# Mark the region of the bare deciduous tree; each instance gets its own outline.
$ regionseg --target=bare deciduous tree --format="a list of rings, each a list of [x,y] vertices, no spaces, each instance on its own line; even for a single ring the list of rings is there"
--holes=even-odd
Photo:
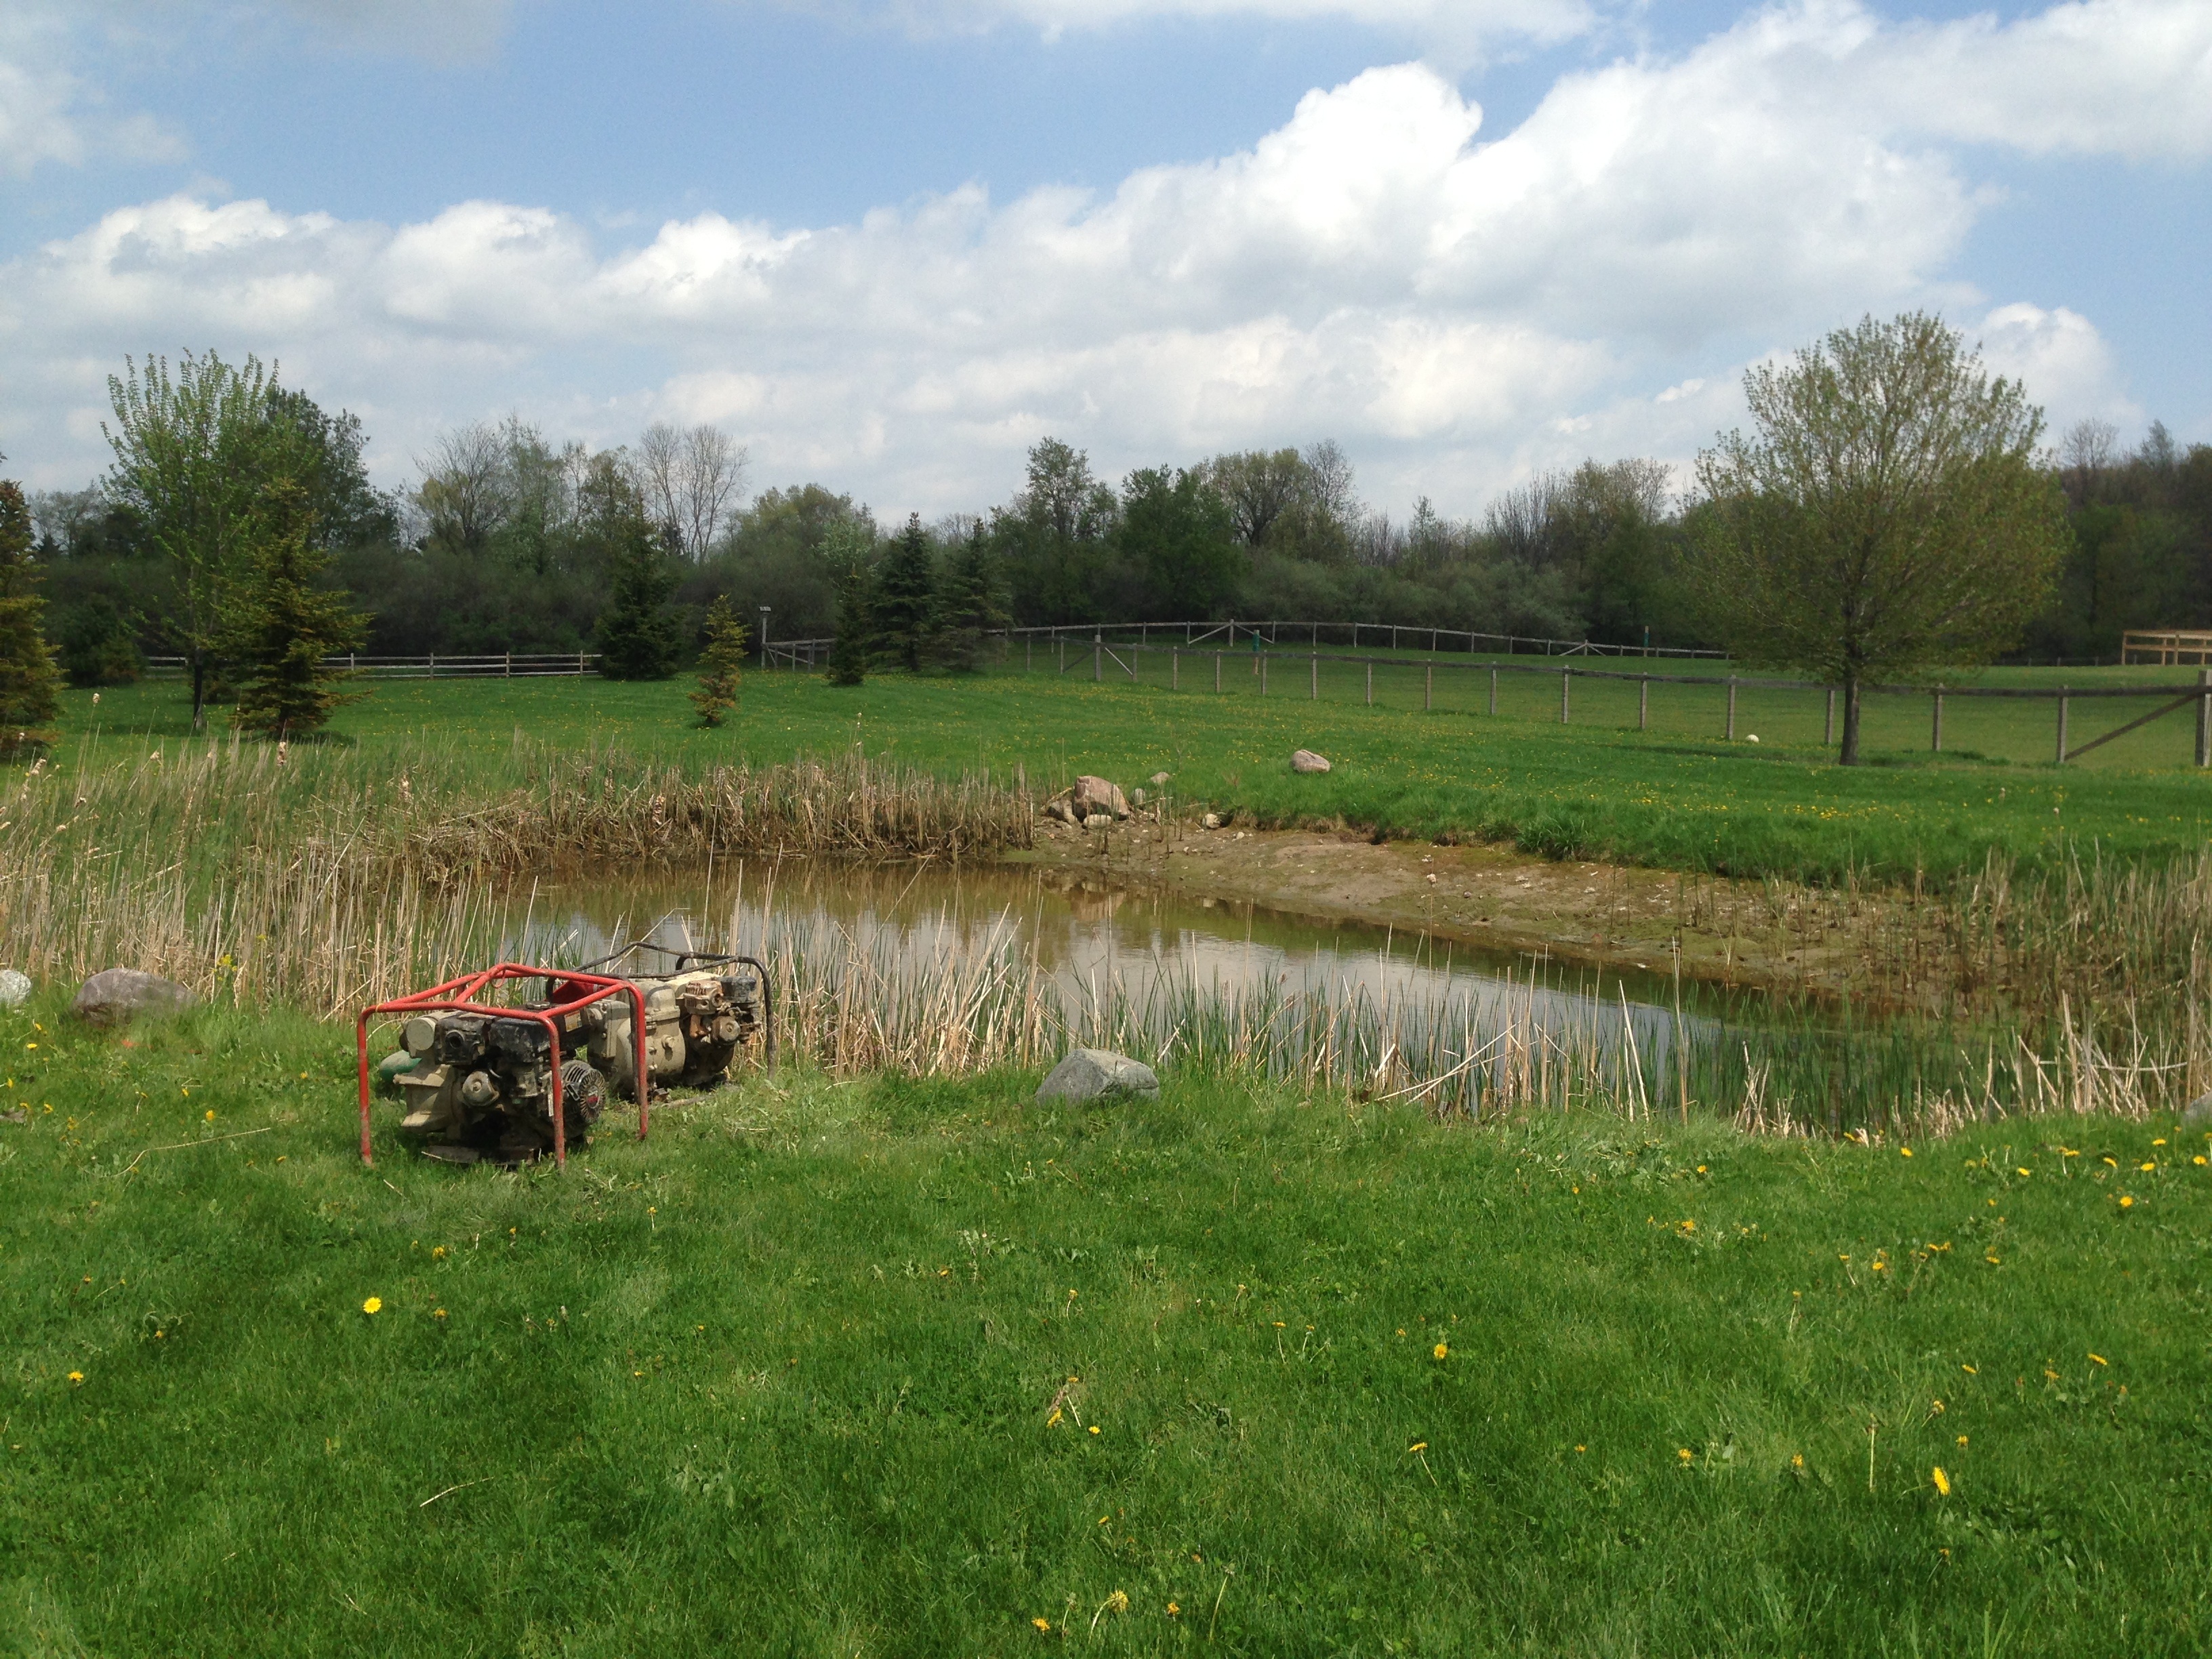
[[[644,432],[634,463],[638,486],[653,520],[679,554],[695,562],[706,558],[728,513],[740,497],[748,459],[745,450],[720,428],[706,423],[683,429],[667,422],[656,422]]]
[[[477,422],[444,432],[433,443],[428,455],[416,463],[425,475],[415,499],[428,524],[428,538],[451,550],[480,554],[512,512],[508,433],[487,422]]]

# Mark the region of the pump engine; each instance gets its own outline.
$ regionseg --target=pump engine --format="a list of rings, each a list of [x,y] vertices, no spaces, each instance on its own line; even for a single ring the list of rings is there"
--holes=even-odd
[[[402,1028],[402,1048],[379,1068],[405,1101],[402,1133],[423,1138],[425,1155],[447,1162],[523,1162],[554,1151],[550,1049],[546,1028],[537,1020],[489,1011],[417,1012]],[[669,1085],[709,1090],[723,1084],[740,1048],[757,1044],[764,1063],[773,1066],[775,1040],[763,966],[753,959],[684,955],[670,976],[629,978],[644,999],[644,1054],[648,1083],[656,1095]],[[583,1143],[605,1110],[611,1090],[631,1099],[636,1093],[635,1017],[631,998],[621,994],[559,1013],[562,1128],[569,1146]],[[575,998],[557,972],[547,975],[544,999],[520,1005],[523,1010],[556,1009]]]

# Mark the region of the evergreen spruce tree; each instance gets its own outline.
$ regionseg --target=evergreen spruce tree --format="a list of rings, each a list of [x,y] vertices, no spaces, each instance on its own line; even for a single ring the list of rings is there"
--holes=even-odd
[[[719,727],[726,713],[737,705],[740,688],[742,668],[749,641],[749,626],[738,617],[726,594],[714,599],[706,622],[707,643],[702,657],[698,689],[689,695],[703,727]]]
[[[326,665],[326,657],[357,650],[367,632],[367,618],[352,609],[343,596],[322,590],[316,584],[330,560],[314,544],[317,520],[307,488],[287,477],[266,483],[247,530],[246,568],[225,653],[243,670],[234,718],[240,727],[281,738],[302,737],[322,727],[336,708],[360,696],[340,690],[348,676]]]
[[[659,537],[638,505],[630,501],[604,526],[609,539],[610,598],[598,625],[602,673],[614,679],[664,679],[674,672],[680,643],[678,624],[665,605],[676,585],[676,573]]]
[[[955,672],[973,672],[981,669],[987,634],[1008,625],[1009,618],[1001,604],[997,561],[981,525],[973,528],[951,562],[941,594],[934,641],[936,659]]]
[[[52,735],[40,729],[58,714],[58,670],[40,624],[44,602],[33,591],[39,575],[32,555],[33,538],[29,511],[17,483],[0,481],[0,757],[44,745]]]
[[[868,574],[866,566],[856,561],[848,566],[841,583],[836,637],[826,666],[826,679],[831,684],[857,686],[863,683],[866,664],[870,622]]]
[[[918,672],[929,643],[934,617],[935,572],[928,538],[916,514],[911,514],[906,529],[891,544],[877,579],[871,653],[878,659]]]

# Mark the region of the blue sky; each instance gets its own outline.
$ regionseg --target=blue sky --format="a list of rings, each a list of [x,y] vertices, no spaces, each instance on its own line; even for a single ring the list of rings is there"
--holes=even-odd
[[[1632,452],[1682,463],[1735,416],[1741,367],[1869,311],[1940,306],[2065,423],[2087,415],[2211,441],[2212,7],[2146,0],[2045,8],[1560,4],[1550,0],[861,0],[833,6],[643,0],[617,9],[562,0],[15,1],[0,23],[0,447],[34,484],[80,483],[100,466],[104,378],[126,354],[202,347],[282,359],[288,379],[368,418],[380,477],[398,484],[440,427],[519,411],[555,435],[623,442],[651,419],[714,420],[746,441],[757,487],[815,477],[893,512],[954,510],[1004,499],[1027,444],[1048,431],[1089,447],[1107,469],[1336,436],[1376,505],[1401,513],[1419,493],[1463,513],[1535,468]]]

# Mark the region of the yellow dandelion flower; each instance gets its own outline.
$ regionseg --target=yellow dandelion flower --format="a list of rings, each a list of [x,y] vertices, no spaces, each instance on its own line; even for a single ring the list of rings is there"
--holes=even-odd
[[[2199,1154],[2193,1158],[2193,1163],[2200,1167],[2209,1164],[2206,1155]]]
[[[2145,1172],[2154,1171],[2157,1167],[2154,1161],[2146,1161],[2139,1165],[2139,1171]]]
[[[1426,1450],[1429,1443],[1425,1441],[1413,1443],[1408,1449],[1408,1455],[1418,1454]]]
[[[441,1245],[433,1248],[432,1255],[434,1260],[443,1259],[448,1255],[447,1247]]]
[[[2016,1173],[2022,1177],[2027,1177],[2032,1175],[2032,1171],[2025,1166],[2017,1168]]]
[[[2101,1366],[2107,1365],[2108,1362],[2101,1356],[2091,1352],[2087,1356],[2091,1362]]]
[[[1692,1454],[1690,1449],[1681,1447],[1678,1451],[1678,1459],[1685,1463],[1692,1460]]]
[[[1096,1436],[1101,1434],[1101,1430],[1098,1425],[1093,1425],[1089,1427],[1089,1432],[1092,1435]]]
[[[81,1385],[84,1380],[84,1374],[81,1371],[72,1370],[68,1375],[68,1380],[73,1385]]]
[[[214,1110],[211,1109],[205,1111],[204,1115],[204,1121],[211,1124],[215,1120],[216,1115]]]
[[[1973,1364],[1962,1363],[1961,1367],[1962,1370],[1971,1375],[1978,1375],[1978,1370]]]
[[[447,1310],[442,1308],[434,1309],[432,1316],[435,1319],[442,1321],[447,1317]]]
[[[1173,1617],[1179,1616],[1181,1611],[1178,1603],[1170,1600],[1166,1605],[1166,1611],[1169,1616]]]
[[[1049,1620],[1041,1617],[1036,1617],[1031,1621],[1034,1627],[1041,1632],[1049,1633],[1052,1628]]]
[[[2104,1156],[2101,1160],[2105,1164],[2116,1169],[2118,1167],[2116,1159],[2110,1156]]]
[[[2118,1200],[2119,1207],[2125,1208],[2132,1207],[2135,1200],[2131,1195],[2123,1194]]]
[[[1936,1466],[1931,1471],[1931,1478],[1940,1495],[1947,1497],[1950,1494],[1951,1488],[1949,1480],[1943,1468],[1940,1466]]]
[[[1912,1150],[1909,1147],[1901,1147],[1900,1152],[1900,1156],[1908,1158],[1913,1156]]]
[[[1793,1468],[1802,1469],[1804,1466],[1804,1460],[1802,1454],[1793,1454],[1791,1463]]]
[[[2167,1144],[2166,1140],[2163,1138],[2155,1138],[2151,1144],[2154,1146],[2162,1146]]]
[[[370,1296],[362,1304],[362,1310],[365,1315],[374,1316],[380,1311],[383,1305],[380,1297]]]
[[[1434,1358],[1440,1361],[1447,1358],[1449,1352],[1448,1343],[1437,1342],[1432,1351]]]
[[[1125,1591],[1117,1589],[1108,1596],[1104,1607],[1117,1614],[1126,1613],[1130,1604],[1128,1597]]]
[[[1956,1443],[1962,1449],[1966,1448],[1969,1443],[1969,1437],[1962,1434],[1956,1437]]]

